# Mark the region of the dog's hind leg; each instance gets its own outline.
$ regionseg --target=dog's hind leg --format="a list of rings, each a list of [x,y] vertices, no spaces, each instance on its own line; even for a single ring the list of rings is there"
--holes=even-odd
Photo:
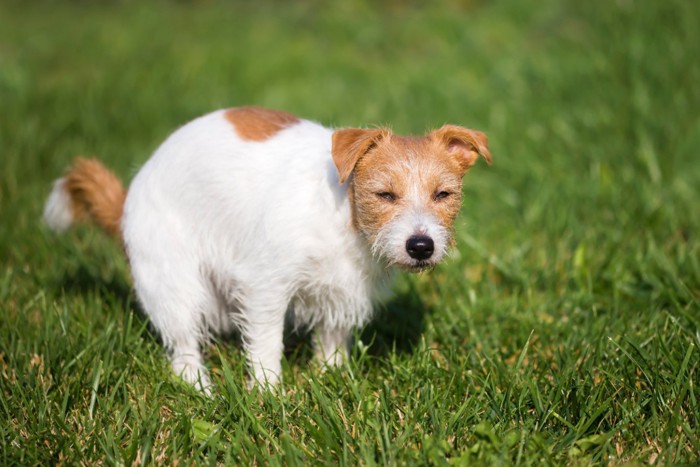
[[[209,394],[210,381],[203,361],[201,346],[206,339],[207,333],[205,322],[205,314],[213,312],[216,305],[216,299],[199,275],[191,273],[197,269],[184,267],[175,269],[161,270],[161,263],[146,262],[142,258],[131,263],[134,280],[134,285],[140,301],[154,328],[159,333],[170,356],[173,371],[187,382]]]

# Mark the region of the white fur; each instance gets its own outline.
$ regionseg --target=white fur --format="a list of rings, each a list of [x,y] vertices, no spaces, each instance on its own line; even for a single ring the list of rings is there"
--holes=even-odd
[[[342,360],[351,330],[367,321],[387,275],[385,265],[371,254],[368,244],[351,226],[351,214],[346,185],[341,185],[331,158],[331,130],[303,119],[261,143],[241,140],[221,110],[194,120],[171,135],[137,174],[128,191],[122,222],[123,236],[140,302],[170,352],[174,371],[190,382],[206,390],[209,384],[200,349],[211,333],[227,332],[237,327],[241,332],[255,381],[274,385],[280,377],[285,315],[290,316],[295,326],[304,325],[315,328],[318,356],[333,364]]]
[[[43,214],[43,218],[47,225],[54,231],[61,232],[67,230],[74,221],[73,216],[70,197],[65,188],[65,180],[62,178],[55,181],[52,190],[46,203]]]

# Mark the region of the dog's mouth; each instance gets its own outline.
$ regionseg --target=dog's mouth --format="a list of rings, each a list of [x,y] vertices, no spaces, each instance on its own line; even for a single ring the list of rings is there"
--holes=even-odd
[[[417,260],[410,263],[404,263],[396,264],[399,268],[407,272],[413,273],[417,273],[432,269],[435,267],[435,263],[430,261],[422,260]]]

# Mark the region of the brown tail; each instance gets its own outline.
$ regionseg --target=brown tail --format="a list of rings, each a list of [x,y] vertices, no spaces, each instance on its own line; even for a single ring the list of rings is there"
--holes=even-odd
[[[72,167],[68,169],[64,177],[56,181],[52,192],[46,204],[44,212],[44,218],[48,225],[55,230],[64,230],[76,221],[91,220],[112,236],[121,239],[121,231],[120,224],[126,195],[126,191],[121,182],[115,175],[101,163],[94,159],[76,158]]]

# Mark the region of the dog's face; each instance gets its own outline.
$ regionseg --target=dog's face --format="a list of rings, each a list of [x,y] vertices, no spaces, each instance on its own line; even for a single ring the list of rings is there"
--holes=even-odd
[[[452,125],[447,125],[422,137],[405,137],[394,135],[388,130],[341,129],[334,132],[332,154],[341,184],[351,177],[351,193],[355,226],[368,240],[374,253],[382,257],[390,264],[412,271],[417,271],[434,266],[442,260],[453,241],[452,228],[461,205],[463,175],[476,161],[480,153],[489,163],[491,159],[486,137],[483,133]]]

